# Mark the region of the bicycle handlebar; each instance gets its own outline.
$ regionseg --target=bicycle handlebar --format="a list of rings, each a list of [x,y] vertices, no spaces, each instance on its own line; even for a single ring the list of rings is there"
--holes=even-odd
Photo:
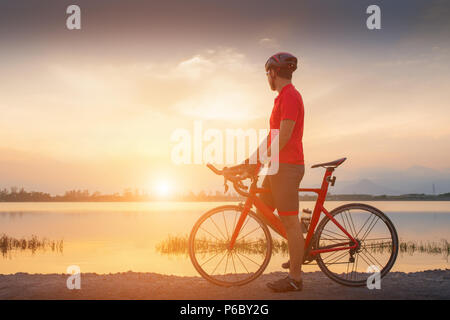
[[[222,175],[223,174],[223,170],[220,170],[213,166],[212,164],[208,163],[206,166],[216,174],[218,175]]]
[[[240,176],[244,171],[244,166],[240,165],[233,167],[229,168],[225,167],[221,170],[217,169],[214,165],[208,163],[206,166],[217,175],[223,175],[225,179],[225,193],[228,188],[226,182],[228,180],[232,182],[235,189],[238,193],[244,196],[248,196],[249,192],[243,191],[248,189],[248,187],[242,184],[242,180],[249,178],[249,176]]]

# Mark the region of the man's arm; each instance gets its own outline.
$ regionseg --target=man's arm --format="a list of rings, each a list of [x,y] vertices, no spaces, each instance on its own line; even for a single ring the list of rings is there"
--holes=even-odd
[[[285,119],[280,122],[279,142],[279,151],[281,151],[286,145],[291,137],[292,134],[294,129],[295,123],[295,121],[290,119]]]
[[[254,163],[259,162],[265,155],[261,154],[262,150],[267,150],[267,158],[271,157],[272,153],[272,145],[273,140],[277,137],[278,139],[278,146],[279,146],[278,150],[281,151],[285,147],[292,135],[295,125],[295,121],[290,119],[285,119],[280,122],[280,128],[278,136],[273,136],[272,135],[271,144],[268,148],[264,147],[267,146],[268,136],[267,136],[257,149],[256,151],[248,160],[250,159],[250,163]]]

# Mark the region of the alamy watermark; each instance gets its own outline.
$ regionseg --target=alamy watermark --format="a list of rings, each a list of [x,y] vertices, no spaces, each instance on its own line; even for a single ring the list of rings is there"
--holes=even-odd
[[[225,165],[234,165],[248,158],[250,164],[256,164],[258,161],[262,163],[269,162],[269,165],[263,169],[261,173],[269,175],[278,172],[279,145],[279,129],[274,129],[270,130],[264,129],[222,129],[212,128],[204,129],[202,121],[198,120],[194,122],[192,131],[185,128],[179,128],[173,131],[171,135],[171,142],[175,143],[171,152],[171,159],[174,164],[202,164],[211,163]],[[270,145],[270,157],[268,154],[268,145]],[[259,153],[255,151],[259,149]]]
[[[366,13],[371,15],[366,19],[366,25],[369,30],[377,30],[381,29],[381,10],[379,6],[377,5],[371,5],[367,7],[366,12]]]
[[[79,6],[77,5],[69,5],[66,10],[66,14],[71,14],[67,17],[66,21],[66,25],[67,29],[72,30],[80,30],[81,28],[81,10]]]
[[[66,25],[67,29],[72,30],[81,30],[81,9],[79,5],[71,4],[66,9],[66,14],[70,14],[66,19]],[[377,30],[381,29],[381,8],[377,5],[369,5],[366,9],[366,13],[370,15],[366,20],[366,25],[369,30]]]
[[[68,265],[66,272],[71,275],[67,278],[66,283],[66,285],[69,290],[73,290],[75,289],[80,290],[81,288],[81,270],[79,266],[77,265],[70,265],[69,267]]]
[[[377,289],[381,289],[381,277],[380,270],[377,266],[373,265],[370,265],[367,269],[366,273],[372,273],[367,279],[366,284],[368,289],[370,290]]]

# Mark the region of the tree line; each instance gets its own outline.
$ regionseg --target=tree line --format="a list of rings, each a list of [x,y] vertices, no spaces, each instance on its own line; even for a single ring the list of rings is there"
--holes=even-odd
[[[26,191],[24,188],[12,187],[8,188],[0,189],[0,202],[138,202],[164,200],[177,201],[242,201],[244,198],[236,193],[230,192],[226,194],[220,191],[210,192],[201,191],[196,193],[192,192],[164,197],[156,195],[148,194],[137,189],[126,189],[121,193],[104,194],[100,192],[91,192],[87,189],[81,190],[71,190],[67,191],[62,195],[52,195],[49,193],[33,191]],[[329,194],[327,196],[327,201],[428,201],[450,201],[450,193],[445,193],[437,195],[419,194],[391,195],[348,194]],[[302,194],[299,201],[315,201],[318,196],[309,194]]]

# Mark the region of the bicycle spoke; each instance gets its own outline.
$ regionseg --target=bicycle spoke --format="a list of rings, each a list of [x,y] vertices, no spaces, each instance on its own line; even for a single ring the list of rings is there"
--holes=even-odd
[[[223,218],[226,231],[227,239],[228,242],[230,238],[229,235],[228,230],[225,217],[224,211],[222,211],[222,214]]]
[[[235,273],[237,273],[235,264],[233,256],[233,253],[231,253],[231,257],[234,270]]]
[[[337,250],[335,251],[332,252],[332,253],[327,256],[323,258],[322,257],[322,261],[326,262],[325,261],[325,260],[331,257],[340,251]]]
[[[330,237],[330,240],[329,238],[325,238],[321,240],[327,240],[332,241],[336,243],[341,243],[343,241],[347,241],[350,239],[348,238],[336,238],[329,234],[326,234],[325,232],[321,232],[328,237]]]
[[[208,231],[202,227],[198,228],[206,232],[219,241],[223,241],[221,240]],[[197,239],[196,241],[198,241]]]
[[[223,234],[221,230],[219,228],[215,222],[212,218],[212,216],[209,217],[209,218],[213,223],[216,227],[222,236],[227,242],[227,239]]]
[[[336,256],[338,257],[333,258],[333,260],[328,262],[328,264],[332,264],[332,262],[336,261],[343,257],[347,254],[349,253],[345,250],[341,250],[344,252],[342,254],[338,255]],[[335,251],[336,253],[340,251]],[[326,257],[328,258],[331,256]]]
[[[248,272],[246,273],[250,273],[243,262],[242,261],[237,254],[238,253],[234,253],[236,254],[236,256],[244,267],[244,269]]]
[[[347,272],[347,279],[348,277],[348,272],[350,263],[350,259],[349,262],[347,264],[347,269],[346,274]],[[353,268],[353,267],[352,266],[352,268]]]
[[[372,215],[370,215],[362,226],[360,230],[358,232],[355,237],[358,237],[359,234],[362,230],[366,224],[371,218],[372,220]]]
[[[221,258],[219,262],[214,269],[211,274],[212,275],[214,275],[214,273],[223,260],[227,254],[229,252],[225,252],[225,253],[222,258]]]
[[[227,255],[225,267],[224,274],[226,274],[226,272],[228,264],[229,257],[230,253],[228,251]]]
[[[201,264],[200,266],[203,266],[204,265],[215,257],[221,253],[219,252],[217,252],[217,253],[206,261]]]
[[[366,259],[364,259],[363,255],[360,255],[361,259],[368,265],[366,266],[370,266],[374,264],[372,264],[367,262]]]
[[[233,235],[234,232],[236,227],[236,225],[237,217],[238,213],[236,210],[235,212],[233,226],[232,231],[231,229]]]
[[[352,274],[351,279],[353,279],[353,274],[355,274],[355,278],[356,280],[357,267],[359,256],[357,253],[354,265],[354,268],[352,270]]]
[[[251,261],[258,266],[260,266],[260,264],[259,264],[245,255],[241,254],[237,252],[235,253],[238,254],[246,258]]]
[[[378,266],[383,267],[383,265],[371,254],[368,250],[364,249],[363,248],[362,252],[366,251],[375,261],[377,264],[378,262]]]
[[[365,239],[373,229],[376,224],[380,220],[379,217],[376,221],[374,220],[375,222],[370,229],[370,230],[367,231],[362,238],[361,241],[364,241]]]
[[[345,220],[346,216],[345,218],[345,213],[344,211],[341,217],[341,220],[344,222],[340,225],[346,230],[348,230],[347,224]]]
[[[347,210],[350,221],[352,226],[351,229],[353,228],[353,230],[351,234],[354,238],[355,233],[356,235],[356,230],[353,220],[352,216],[349,210]]]
[[[249,232],[248,233],[237,240],[235,241],[239,241],[243,239],[250,234],[257,230],[261,228],[258,224],[258,227],[257,227],[251,231]]]
[[[340,234],[330,230],[325,229],[321,232],[325,231],[336,235],[342,237],[343,235],[344,234]],[[344,239],[345,240],[349,239],[348,238],[348,237]],[[330,237],[333,235],[329,235]],[[345,237],[345,234],[344,235]]]
[[[368,255],[366,255],[362,250],[360,253],[362,258],[362,256],[363,256],[371,263],[367,265],[371,266],[369,265],[375,265],[375,264]]]
[[[347,250],[343,250],[342,249],[343,253],[334,258],[333,259],[333,260],[328,262],[328,264],[334,264],[335,261],[337,261],[342,258],[345,257],[346,254],[348,254],[348,251]],[[337,250],[336,252],[338,252]]]

